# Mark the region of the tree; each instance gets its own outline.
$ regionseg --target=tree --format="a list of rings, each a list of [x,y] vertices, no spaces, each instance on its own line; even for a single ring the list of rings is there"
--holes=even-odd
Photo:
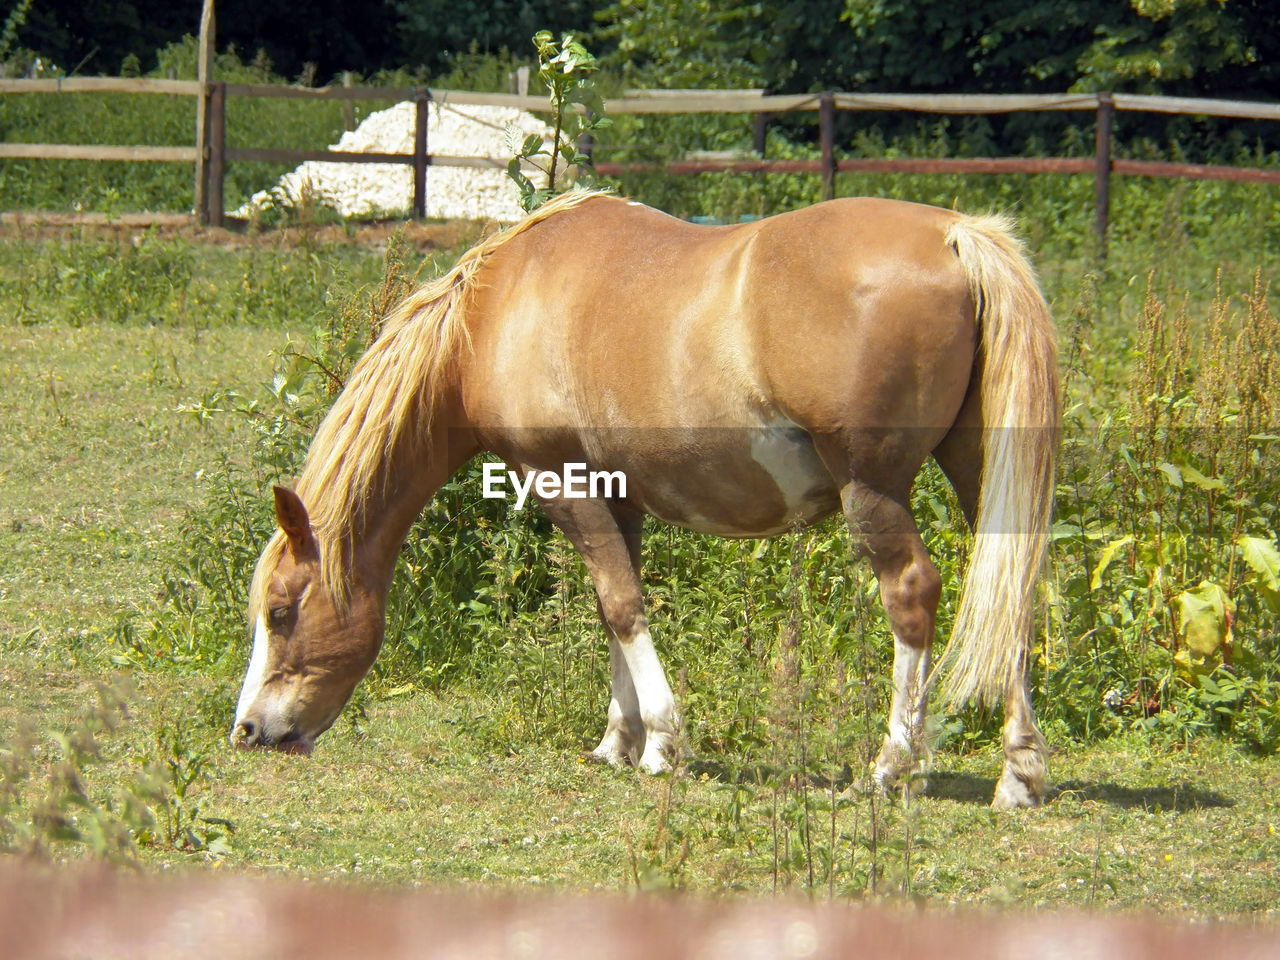
[[[174,39],[198,29],[200,13],[198,3],[185,10],[184,5],[144,0],[114,2],[110,0],[36,0],[31,5],[25,22],[17,32],[16,46],[31,49],[67,72],[114,74],[119,71],[124,58],[132,52],[154,63],[154,51]]]
[[[530,37],[543,28],[583,35],[593,26],[593,13],[602,5],[598,0],[385,0],[395,24],[391,35],[401,58],[399,63],[424,66],[431,71],[445,70],[455,56],[473,51],[483,54],[513,52],[520,57],[527,57]]]
[[[978,61],[999,77],[1016,70],[1037,83],[1074,91],[1118,91],[1196,95],[1217,93],[1225,70],[1254,65],[1259,55],[1249,36],[1268,36],[1272,31],[1251,32],[1249,3],[1208,0],[1131,0],[1126,4],[1104,2],[1062,4],[1042,0],[1015,6],[996,20],[980,41],[989,52]]]
[[[783,93],[833,89],[897,92],[1050,92],[1103,89],[1219,96],[1231,91],[1280,99],[1280,36],[1274,28],[1274,0],[952,0],[787,0],[781,3],[728,4],[717,0],[616,0],[597,15],[604,23],[598,34],[615,45],[601,59],[627,77],[661,77],[668,86],[762,85]]]
[[[234,46],[246,60],[262,49],[281,75],[296,77],[309,62],[323,81],[348,68],[364,74],[405,66],[439,74],[468,53],[526,55],[528,37],[541,28],[583,36],[598,50],[602,64],[625,83],[721,87],[766,86],[783,93],[823,89],[972,92],[1111,90],[1280,99],[1280,31],[1275,30],[1275,0],[910,0],[788,0],[732,3],[727,0],[373,0],[365,4],[320,0],[292,6],[249,0],[218,0],[218,47]],[[156,50],[198,30],[200,0],[33,0],[11,46],[29,48],[68,71],[115,74],[131,53],[146,72],[154,68]]]
[[[777,20],[772,7],[763,3],[727,4],[713,0],[618,0],[596,15],[603,25],[595,35],[613,48],[603,60],[620,74],[625,85],[677,88],[726,88],[762,86],[769,81],[771,50],[785,48],[786,42],[773,33]]]

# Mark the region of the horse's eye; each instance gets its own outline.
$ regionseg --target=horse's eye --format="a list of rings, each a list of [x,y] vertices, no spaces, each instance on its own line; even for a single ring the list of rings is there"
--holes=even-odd
[[[269,624],[274,627],[281,627],[287,624],[291,611],[291,607],[286,605],[270,607],[269,614]]]

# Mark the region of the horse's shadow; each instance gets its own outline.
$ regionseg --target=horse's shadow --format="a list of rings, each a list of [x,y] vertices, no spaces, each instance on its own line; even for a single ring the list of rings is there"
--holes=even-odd
[[[1207,790],[1185,782],[1131,787],[1103,781],[1068,780],[1051,785],[1045,800],[1049,804],[1065,797],[1105,804],[1120,808],[1182,812],[1213,808],[1229,808],[1235,805],[1234,801],[1215,791]],[[989,804],[996,787],[996,779],[967,774],[930,771],[926,796],[960,803]]]
[[[1234,807],[1235,801],[1215,791],[1203,789],[1183,781],[1167,784],[1131,787],[1104,781],[1088,781],[1075,779],[1050,785],[1045,802],[1050,803],[1066,798],[1107,804],[1118,808],[1184,812],[1203,809]],[[933,770],[928,773],[924,797],[979,806],[988,806],[995,792],[996,778]],[[752,764],[745,767],[726,764],[710,758],[692,759],[686,769],[695,776],[701,775],[722,783],[740,782],[751,784],[764,784],[779,773],[766,764]],[[847,767],[835,779],[836,790],[845,790],[852,786],[853,780]],[[833,786],[829,779],[815,778],[810,785],[823,789]]]

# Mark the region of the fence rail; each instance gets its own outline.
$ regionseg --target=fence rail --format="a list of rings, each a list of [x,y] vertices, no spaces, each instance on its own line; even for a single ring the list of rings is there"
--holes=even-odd
[[[829,92],[775,96],[760,90],[634,90],[606,101],[606,112],[616,115],[641,114],[740,113],[756,115],[758,158],[694,159],[664,163],[597,163],[596,170],[605,175],[656,169],[675,175],[712,172],[768,172],[818,174],[822,179],[824,196],[833,196],[836,172],[1024,174],[1095,174],[1095,230],[1105,251],[1111,176],[1169,177],[1280,184],[1280,169],[1115,159],[1111,154],[1113,113],[1121,111],[1280,121],[1280,104],[1106,93],[1025,95],[915,94]],[[434,156],[427,151],[427,105],[512,107],[533,112],[547,112],[547,102],[540,97],[427,88],[329,86],[318,88],[257,84],[233,84],[139,78],[100,77],[27,80],[0,79],[0,95],[90,93],[164,94],[199,97],[205,122],[196,146],[142,146],[0,143],[0,158],[73,159],[195,163],[200,202],[196,214],[202,223],[222,225],[222,182],[227,162],[263,161],[296,163],[310,160],[363,163],[400,163],[415,167],[414,214],[422,218],[426,212],[426,171],[429,166],[503,167],[504,163],[490,158]],[[1003,114],[1016,112],[1077,111],[1095,114],[1095,154],[1093,158],[1029,157],[947,158],[836,158],[833,121],[838,111],[892,111],[943,114]],[[228,147],[225,138],[225,107],[227,97],[402,101],[416,102],[415,152],[398,154]],[[804,161],[763,159],[763,128],[770,115],[817,112],[821,158]]]

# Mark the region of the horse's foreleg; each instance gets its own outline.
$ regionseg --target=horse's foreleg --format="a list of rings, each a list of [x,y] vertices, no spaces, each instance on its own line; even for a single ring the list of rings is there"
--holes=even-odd
[[[594,758],[616,766],[639,762],[646,738],[637,695],[621,644],[608,626],[601,607],[599,611],[609,639],[611,675],[611,697],[608,710],[606,731],[599,744],[591,753]]]
[[[884,792],[904,785],[912,795],[924,789],[925,780],[918,776],[919,761],[928,752],[925,736],[927,705],[926,683],[929,669],[929,651],[904,642],[895,632],[894,687],[889,718],[889,729],[876,759],[873,777],[876,787]]]
[[[919,761],[928,748],[925,742],[930,654],[941,581],[918,534],[909,510],[897,500],[849,483],[843,492],[845,510],[856,544],[868,557],[878,581],[883,606],[894,636],[894,690],[890,708],[889,729],[875,762],[873,778],[877,787],[886,791],[904,782],[912,794],[923,788],[924,780],[915,777]]]
[[[545,500],[542,507],[580,553],[595,586],[600,616],[610,639],[612,692],[606,733],[592,755],[615,765],[627,761],[652,774],[669,770],[676,751],[679,725],[673,695],[652,641],[643,602],[639,569],[639,550],[642,515],[629,511],[616,510],[603,500]]]
[[[619,638],[618,643],[636,693],[643,733],[643,745],[636,760],[636,749],[632,748],[631,759],[640,769],[652,774],[670,771],[678,750],[679,723],[673,695],[658,657],[649,632],[647,618],[641,615],[630,632],[630,639]]]

